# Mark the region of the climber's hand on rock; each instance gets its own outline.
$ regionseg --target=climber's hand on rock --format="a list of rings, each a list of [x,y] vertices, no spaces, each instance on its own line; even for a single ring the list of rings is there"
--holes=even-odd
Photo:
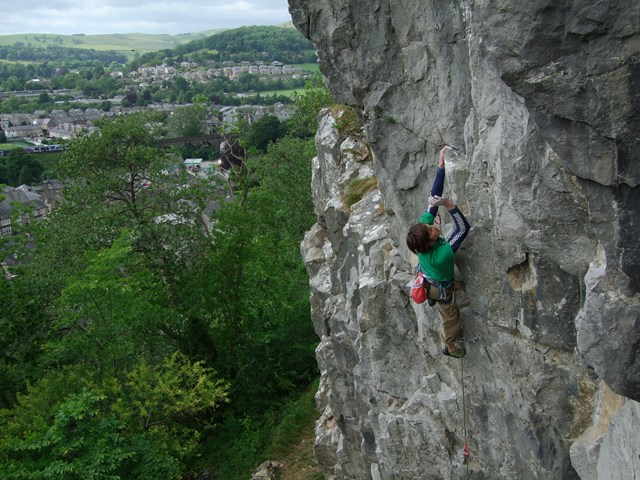
[[[439,196],[429,196],[428,201],[430,207],[443,205],[442,204],[443,198]]]
[[[430,207],[445,206],[448,210],[454,209],[455,205],[448,197],[430,196],[428,200],[428,201]]]
[[[452,147],[448,145],[444,145],[441,149],[440,151],[439,162],[439,167],[444,169],[445,165],[445,152],[448,151],[453,150],[453,147]]]

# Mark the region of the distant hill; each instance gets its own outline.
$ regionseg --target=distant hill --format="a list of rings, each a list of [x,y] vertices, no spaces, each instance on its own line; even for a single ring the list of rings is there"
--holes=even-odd
[[[203,39],[225,30],[223,29],[175,35],[161,34],[142,34],[138,33],[89,35],[80,34],[74,35],[40,34],[34,33],[6,35],[0,35],[0,46],[10,46],[18,44],[36,47],[58,46],[70,48],[91,49],[99,51],[114,51],[124,54],[129,58],[133,58],[138,53],[144,53],[167,49],[172,49],[179,45],[193,41]]]
[[[208,61],[220,62],[227,61],[235,62],[276,61],[292,64],[316,63],[317,59],[314,47],[291,23],[274,26],[245,26],[233,29],[228,29],[204,38],[191,41],[173,48],[146,53],[138,56],[129,63],[130,68],[135,69],[141,66],[157,65],[167,62],[171,63],[192,60],[200,63]]]
[[[46,64],[51,68],[89,66],[96,61],[105,65],[116,64],[127,64],[128,68],[135,69],[143,65],[150,66],[167,62],[172,65],[176,62],[192,61],[201,64],[228,61],[236,62],[247,61],[277,61],[290,64],[314,64],[317,60],[314,47],[289,21],[280,25],[266,26],[246,26],[233,29],[223,29],[175,35],[161,34],[116,34],[84,35],[24,34],[0,35],[0,70],[6,68],[2,76],[5,80],[13,75],[24,76],[27,72],[17,72],[14,68],[24,68],[25,64],[39,65]]]

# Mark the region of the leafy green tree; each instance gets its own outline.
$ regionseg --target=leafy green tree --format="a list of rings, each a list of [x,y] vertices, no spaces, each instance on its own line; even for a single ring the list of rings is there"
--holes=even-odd
[[[222,58],[240,60],[264,59],[275,60],[292,63],[301,63],[306,59],[305,54],[309,52],[313,58],[314,49],[312,45],[301,33],[294,29],[271,26],[252,26],[228,30],[209,37],[195,48],[207,48],[213,50],[217,50]]]
[[[35,158],[21,149],[17,148],[11,150],[10,154],[4,157],[0,157],[0,164],[5,168],[0,168],[0,175],[5,175],[0,178],[0,183],[4,183],[11,186],[16,187],[25,182],[20,181],[21,174],[26,175],[25,179],[29,179],[34,182],[39,182],[42,178],[44,168],[40,161]]]
[[[15,404],[17,392],[24,390],[26,384],[34,379],[37,369],[37,362],[42,352],[42,346],[48,330],[48,321],[45,310],[45,305],[39,301],[40,297],[37,283],[26,280],[20,274],[12,280],[7,280],[3,275],[0,279],[0,408],[8,408]],[[6,251],[0,240],[0,250],[4,259]]]
[[[99,65],[95,67],[94,66],[93,73],[92,71],[94,78],[98,78],[104,76],[105,74],[105,70],[103,65]]]
[[[104,119],[99,122],[100,131],[91,135],[84,134],[71,143],[56,171],[59,178],[69,179],[64,200],[71,203],[77,202],[84,206],[99,207],[102,203],[107,210],[116,210],[118,214],[127,213],[130,219],[150,221],[149,215],[157,214],[145,202],[153,201],[153,194],[176,183],[174,179],[164,173],[169,164],[162,152],[155,146],[154,131],[158,117],[152,114],[135,114],[120,117],[113,121]]]
[[[307,82],[303,94],[294,93],[294,107],[295,113],[289,121],[289,130],[292,135],[302,138],[308,138],[314,136],[317,130],[317,118],[321,109],[330,106],[333,102],[330,94],[324,85],[320,76],[315,76]]]
[[[100,385],[87,380],[78,368],[50,374],[20,397],[18,407],[0,412],[0,469],[8,479],[53,478],[78,479],[95,478],[178,479],[191,472],[189,462],[197,454],[200,432],[183,420],[210,412],[226,401],[226,384],[214,378],[215,373],[201,364],[188,361],[184,356],[173,354],[157,367],[151,367],[143,362],[133,368],[124,380],[104,379]]]
[[[244,135],[244,143],[247,148],[254,148],[265,153],[269,144],[275,142],[286,134],[286,125],[281,122],[275,115],[265,115],[249,126]]]
[[[189,106],[175,108],[169,119],[168,124],[169,134],[176,137],[185,137],[205,135],[205,123],[208,113],[208,108],[202,103],[196,103]]]
[[[38,97],[38,103],[42,105],[43,104],[47,104],[51,102],[51,98],[47,92],[45,91],[41,93],[40,93]]]
[[[142,261],[142,254],[131,249],[130,234],[125,231],[111,246],[91,256],[87,267],[66,285],[54,306],[56,322],[44,349],[41,365],[46,375],[23,394],[19,394],[16,406],[0,413],[0,471],[13,473],[10,478],[34,478],[27,476],[37,473],[43,478],[56,475],[66,478],[99,478],[119,474],[126,478],[182,478],[198,452],[201,436],[211,421],[212,412],[227,401],[228,385],[200,361],[194,361],[176,351],[176,333],[184,328],[185,321],[168,300],[162,279]]]
[[[175,89],[177,92],[182,91],[187,91],[189,88],[189,82],[183,77],[179,76],[177,77],[176,77],[174,81],[175,83]]]
[[[18,184],[22,185],[26,184],[27,185],[33,184],[32,183],[34,179],[31,169],[26,165],[25,165],[21,168],[18,179]]]
[[[223,376],[236,379],[231,390],[234,404],[249,411],[262,411],[273,402],[308,382],[316,375],[314,351],[317,341],[309,319],[308,277],[299,252],[299,245],[304,233],[315,220],[310,192],[310,164],[314,151],[313,141],[286,138],[270,147],[269,152],[252,165],[259,185],[251,190],[245,201],[225,205],[219,216],[214,239],[216,249],[212,253],[210,270],[219,273],[210,278],[207,310],[213,315],[212,336],[217,339],[218,353],[216,368]]]
[[[235,199],[217,198],[210,183],[190,180],[166,151],[158,150],[155,139],[159,118],[152,115],[130,115],[99,123],[100,131],[73,139],[55,174],[66,182],[65,197],[46,221],[33,224],[31,261],[20,268],[18,278],[0,284],[0,371],[0,457],[0,469],[7,478],[195,478],[201,457],[209,469],[219,453],[203,446],[213,438],[235,430],[212,428],[222,417],[252,433],[251,452],[267,440],[264,419],[274,415],[278,404],[317,377],[314,351],[317,341],[309,316],[308,276],[298,250],[302,236],[315,219],[310,192],[310,163],[314,153],[313,139],[285,137],[267,147],[267,152],[244,163],[236,174],[239,187]],[[206,205],[216,199],[219,210],[209,231],[201,220]],[[232,444],[233,435],[220,441]]]
[[[6,143],[7,141],[7,139],[6,134],[4,130],[0,128],[0,143]]]
[[[57,405],[51,416],[43,418],[42,411],[36,411],[27,403],[27,412],[12,411],[0,416],[0,421],[4,424],[5,434],[10,432],[14,435],[8,439],[3,435],[0,444],[0,467],[7,479],[51,478],[80,479],[89,478],[118,478],[116,474],[124,461],[132,455],[123,446],[122,437],[118,431],[120,426],[115,416],[102,414],[101,407],[105,399],[86,390],[78,394],[71,395]],[[27,435],[21,434],[19,426],[31,424],[32,431]],[[47,422],[34,425],[27,416]],[[20,424],[16,423],[16,414],[20,414]]]
[[[131,246],[131,235],[125,230],[110,247],[93,254],[87,253],[88,265],[84,270],[76,274],[64,288],[53,306],[57,320],[54,327],[62,334],[53,334],[47,346],[45,360],[52,365],[67,364],[92,364],[103,375],[118,376],[127,371],[132,358],[161,358],[173,349],[173,341],[170,336],[174,327],[172,321],[177,315],[166,302],[165,293],[161,279],[153,270],[146,268],[140,253],[134,252]],[[169,335],[162,335],[163,330]]]
[[[261,83],[258,75],[247,73],[249,72],[242,72],[237,79],[237,83],[240,87],[241,92],[242,91],[259,90],[261,87]]]
[[[204,248],[199,244],[208,242],[201,214],[208,198],[212,195],[212,187],[204,183],[188,182],[186,174],[181,167],[156,146],[154,129],[159,118],[151,114],[136,114],[100,121],[100,132],[83,135],[73,141],[63,156],[54,174],[65,181],[65,198],[63,203],[55,210],[39,244],[44,265],[56,265],[56,273],[78,271],[85,263],[84,252],[110,246],[124,228],[133,228],[135,248],[149,256],[149,261],[163,270],[168,280],[175,277],[169,270],[180,269],[177,263],[190,261],[191,249]],[[46,271],[39,271],[44,278],[50,277]],[[185,254],[176,258],[175,251],[181,251]]]
[[[46,290],[53,300],[63,294],[78,273],[86,269],[90,260],[103,249],[110,248],[127,230],[129,246],[140,255],[139,261],[148,268],[148,278],[154,278],[161,282],[162,296],[167,306],[175,309],[170,317],[174,323],[150,323],[154,330],[149,332],[149,339],[135,338],[146,345],[162,333],[171,339],[173,347],[190,354],[196,353],[204,358],[215,356],[215,344],[207,328],[207,312],[191,315],[189,305],[183,302],[184,290],[191,282],[202,283],[207,270],[198,266],[206,261],[206,253],[212,246],[202,213],[209,202],[218,197],[213,184],[190,180],[181,165],[156,147],[153,129],[155,117],[148,115],[127,115],[112,121],[102,121],[100,132],[78,137],[65,153],[56,171],[57,178],[65,179],[64,201],[50,214],[48,223],[36,227],[35,237],[37,246],[28,274],[49,285]],[[123,310],[134,309],[136,299]],[[109,301],[109,295],[105,292],[104,309]],[[155,318],[159,321],[165,318],[158,314]]]

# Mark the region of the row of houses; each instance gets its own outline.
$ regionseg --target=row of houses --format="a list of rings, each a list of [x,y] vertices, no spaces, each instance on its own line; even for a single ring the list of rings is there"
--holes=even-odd
[[[119,106],[123,96],[111,99],[113,105],[109,112],[94,108],[80,109],[72,109],[67,112],[63,110],[54,110],[50,113],[43,111],[37,111],[32,114],[0,114],[0,129],[4,130],[5,134],[8,139],[28,138],[35,139],[44,137],[64,139],[69,139],[75,137],[82,131],[90,133],[98,129],[95,125],[96,121],[103,117],[114,117],[120,115],[152,110],[160,112],[169,113],[179,106],[175,104],[153,104],[146,107],[125,107]]]
[[[263,77],[278,76],[289,76],[293,78],[303,78],[310,75],[301,68],[276,62],[269,63],[259,62],[252,64],[248,62],[242,62],[238,65],[231,62],[224,62],[223,67],[217,68],[199,69],[197,64],[185,63],[180,65],[184,68],[179,71],[175,68],[164,64],[150,67],[141,67],[130,75],[139,86],[144,86],[172,79],[178,75],[190,81],[204,82],[217,77],[226,77],[233,80],[238,79],[241,74],[247,73]]]
[[[290,106],[278,102],[270,106],[253,105],[233,106],[222,107],[220,110],[221,118],[223,124],[233,125],[237,120],[241,119],[246,120],[248,124],[252,124],[257,120],[267,115],[275,115],[281,122],[291,118],[294,112]]]
[[[43,111],[37,111],[32,114],[0,114],[0,129],[3,129],[8,139],[17,139],[21,138],[30,139],[50,138],[67,139],[73,138],[83,131],[90,133],[98,129],[95,125],[97,120],[104,116],[113,117],[120,115],[151,110],[168,113],[176,109],[179,105],[169,104],[153,104],[146,107],[114,107],[108,112],[97,109],[89,108],[85,110],[73,109],[68,112],[61,110],[54,110],[49,114]],[[281,122],[293,116],[293,110],[290,106],[280,103],[269,106],[251,105],[223,107],[219,110],[220,118],[212,113],[206,121],[208,130],[213,131],[220,122],[231,125],[239,118],[244,118],[249,124],[267,114],[275,115]],[[112,103],[118,103],[121,98],[113,98]]]
[[[72,109],[67,112],[63,110],[53,110],[50,114],[43,111],[37,111],[32,114],[0,114],[0,126],[4,131],[8,139],[45,137],[58,138],[72,138],[81,130],[93,131],[95,128],[94,123],[106,112],[96,109]]]

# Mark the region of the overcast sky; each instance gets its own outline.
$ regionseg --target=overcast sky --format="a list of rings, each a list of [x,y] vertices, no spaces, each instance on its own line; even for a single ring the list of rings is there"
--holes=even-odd
[[[291,21],[287,0],[91,0],[0,0],[0,9],[2,16],[0,23],[0,35],[21,33],[89,34],[134,33],[169,34],[192,33],[221,28],[233,28],[246,25],[273,25]]]

